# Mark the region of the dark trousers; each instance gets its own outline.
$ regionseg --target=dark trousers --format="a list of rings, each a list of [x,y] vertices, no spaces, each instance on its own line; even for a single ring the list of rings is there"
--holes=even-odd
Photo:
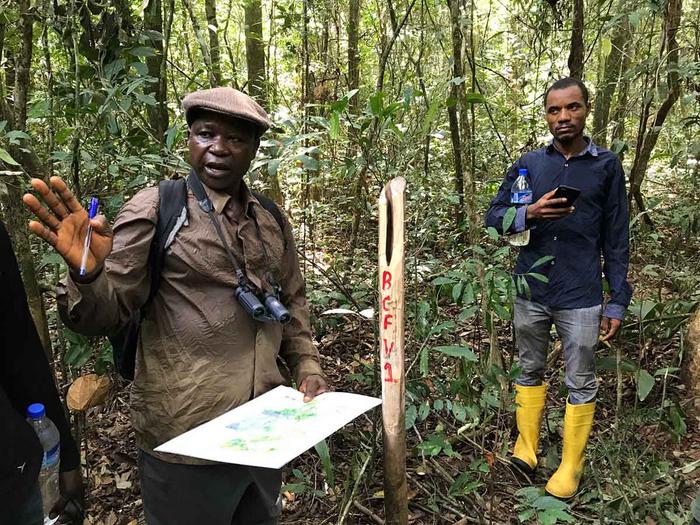
[[[0,513],[0,523],[3,525],[42,525],[44,520],[41,494],[38,483],[36,484],[29,496],[24,501],[17,504],[13,502],[5,502],[3,510]]]
[[[281,485],[281,470],[227,464],[205,465],[187,465],[165,462],[140,450],[139,467],[146,525],[277,525],[281,509],[280,491]]]

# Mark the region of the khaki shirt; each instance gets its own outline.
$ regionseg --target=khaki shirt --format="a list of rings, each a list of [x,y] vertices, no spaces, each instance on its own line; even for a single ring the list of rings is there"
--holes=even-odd
[[[229,195],[206,188],[227,240],[252,283],[265,286],[268,260],[273,274],[283,289],[283,301],[293,318],[288,325],[256,322],[240,306],[233,295],[237,283],[232,265],[208,215],[201,210],[193,194],[188,193],[188,221],[179,231],[166,253],[159,290],[147,312],[141,327],[131,399],[132,422],[135,429],[137,446],[150,453],[159,445],[284,383],[276,361],[278,354],[284,359],[298,384],[309,374],[321,374],[318,352],[312,343],[308,309],[292,232],[286,219],[283,233],[274,218],[245,187],[244,214],[232,221],[223,213],[230,200]],[[148,298],[150,283],[148,256],[157,220],[158,188],[143,189],[125,205],[115,220],[113,249],[101,273],[89,284],[78,283],[69,278],[66,287],[59,291],[59,301],[67,305],[70,324],[85,334],[113,334],[128,321],[130,313],[140,308]],[[162,460],[181,463],[201,463],[191,458],[155,453]],[[261,246],[260,238],[264,242],[267,258]],[[259,226],[258,235],[253,213]]]

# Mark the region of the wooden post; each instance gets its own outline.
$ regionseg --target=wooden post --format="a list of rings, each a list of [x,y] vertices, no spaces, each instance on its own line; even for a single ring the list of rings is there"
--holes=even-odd
[[[404,195],[406,184],[405,178],[399,177],[389,182],[381,192],[378,203],[379,213],[379,248],[380,346],[383,411],[385,519],[387,524],[406,525],[408,517],[406,471],[405,408],[404,350]]]

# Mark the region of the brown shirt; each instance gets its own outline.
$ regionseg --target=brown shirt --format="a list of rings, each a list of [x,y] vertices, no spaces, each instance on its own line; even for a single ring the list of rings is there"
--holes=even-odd
[[[191,191],[188,195],[188,221],[179,231],[166,253],[160,286],[142,324],[131,396],[132,423],[135,429],[137,446],[150,453],[159,445],[283,383],[276,361],[278,354],[283,358],[298,384],[309,374],[321,374],[318,353],[312,342],[307,304],[293,237],[289,223],[285,219],[283,233],[274,218],[245,187],[243,211],[237,218],[230,217],[233,203],[229,195],[206,188],[228,242],[252,283],[266,287],[268,267],[283,289],[283,300],[293,319],[288,325],[255,322],[240,306],[233,295],[237,283],[232,265],[209,217],[200,208]],[[60,302],[67,303],[71,324],[85,333],[112,334],[127,322],[130,312],[137,310],[147,300],[150,283],[148,255],[157,220],[158,188],[149,188],[141,191],[126,204],[115,219],[113,249],[102,272],[90,284],[81,284],[69,279]],[[190,458],[155,453],[163,460],[184,463],[200,463]],[[267,258],[259,241],[264,242]]]

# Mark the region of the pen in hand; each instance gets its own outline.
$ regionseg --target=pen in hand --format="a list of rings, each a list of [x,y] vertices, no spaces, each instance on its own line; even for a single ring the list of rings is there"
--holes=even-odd
[[[92,226],[89,221],[85,239],[82,257],[79,271],[79,275],[82,277],[87,274],[87,270],[86,266],[89,253],[92,233]],[[98,208],[98,200],[96,197],[92,197],[90,203],[88,217],[90,221],[95,218]]]

